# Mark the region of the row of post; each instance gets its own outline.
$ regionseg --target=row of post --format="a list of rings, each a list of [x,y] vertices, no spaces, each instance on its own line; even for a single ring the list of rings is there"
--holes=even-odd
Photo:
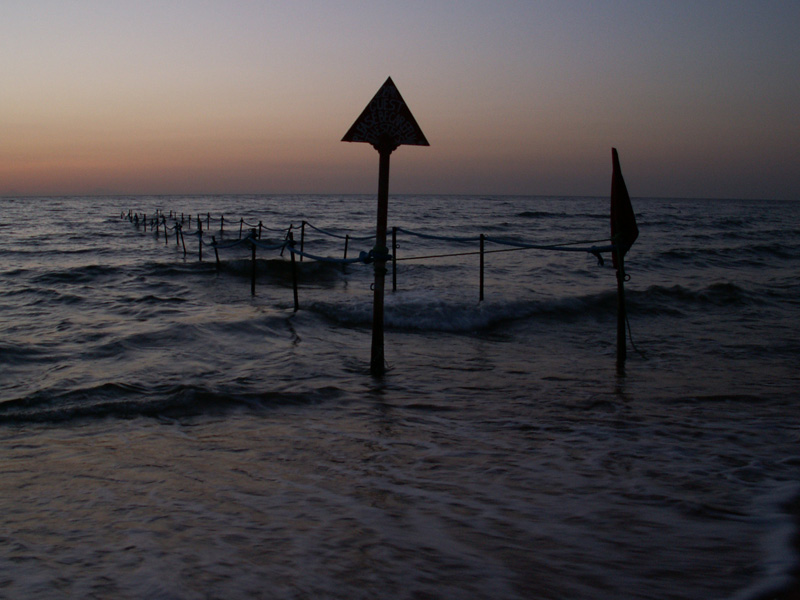
[[[622,371],[626,358],[626,313],[624,284],[625,280],[624,262],[623,255],[617,251],[617,267],[616,271],[617,287],[617,368]],[[479,234],[479,301],[484,301],[485,275],[485,234]],[[391,231],[392,250],[391,254],[392,266],[392,291],[397,292],[397,227],[393,227]],[[297,259],[294,252],[290,252],[291,256],[294,311],[299,311]],[[188,255],[183,234],[184,214],[178,222],[176,213],[174,227],[177,246],[182,247],[184,256]],[[168,244],[168,235],[167,218],[157,210],[156,216],[151,224],[151,228],[155,227],[155,234],[160,236],[160,225],[164,226],[165,244]],[[257,267],[256,258],[256,245],[251,242],[251,294],[255,296]],[[141,222],[145,233],[147,230],[147,216],[144,212],[142,217],[129,211],[128,218],[138,227]],[[198,229],[198,259],[203,262],[202,242],[203,224],[198,213],[197,219]],[[260,220],[257,228],[251,229],[250,236],[254,239],[261,239],[263,224]],[[300,252],[304,252],[305,231],[306,221],[301,221]],[[216,264],[219,269],[220,263],[216,237],[212,235],[212,241],[215,253]],[[345,237],[343,259],[347,259],[350,237],[348,233]],[[291,247],[295,243],[291,226],[287,236]],[[220,216],[220,233],[223,234],[224,216]],[[244,220],[240,219],[240,239],[241,239]],[[210,212],[206,219],[206,224],[210,227]],[[299,262],[304,261],[301,253]],[[172,211],[169,218],[173,218]],[[191,225],[191,218],[187,221]]]

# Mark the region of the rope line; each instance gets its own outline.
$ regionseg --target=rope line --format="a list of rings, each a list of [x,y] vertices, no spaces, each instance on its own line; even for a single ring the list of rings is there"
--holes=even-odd
[[[426,239],[433,239],[446,241],[466,243],[479,241],[479,237],[462,237],[440,236],[429,234],[424,234],[419,232],[415,232],[404,228],[397,227],[396,231],[419,237]]]
[[[295,248],[290,244],[286,245],[286,247],[291,253],[311,259],[320,262],[325,262],[337,264],[346,264],[363,263],[367,264],[373,261],[369,260],[371,253],[361,251],[357,258],[347,259],[340,259],[329,257],[323,257],[305,252]]]
[[[567,242],[552,244],[538,244],[487,236],[448,236],[423,233],[396,226],[395,231],[424,239],[436,240],[457,243],[476,243],[482,240],[510,248],[495,249],[396,257],[395,261],[407,261],[488,254],[526,250],[536,250],[589,253],[595,255],[602,264],[601,253],[614,251],[615,245],[607,243],[601,246],[595,245],[601,242],[609,242],[608,238]],[[155,217],[149,220],[151,229],[155,232],[163,226],[166,231],[178,231],[181,236],[196,236],[200,245],[222,250],[233,248],[245,244],[255,246],[264,250],[280,250],[282,254],[287,247],[293,254],[319,262],[327,262],[336,264],[373,263],[376,257],[374,249],[368,252],[359,252],[358,257],[348,259],[328,257],[306,252],[294,247],[288,239],[294,225],[281,229],[264,227],[262,221],[256,224],[240,219],[240,223],[251,228],[286,233],[287,239],[279,243],[269,244],[262,242],[251,234],[244,238],[231,241],[219,241],[205,242],[202,229],[184,232],[183,227],[176,213],[171,212],[169,218],[175,221],[173,225],[167,225],[167,218],[163,212],[157,211]],[[324,235],[343,240],[362,241],[373,240],[375,236],[354,236],[338,234],[316,226],[304,220],[305,225]],[[129,211],[127,216],[129,220],[137,226],[148,223],[146,216]],[[205,220],[224,222],[224,215],[219,218],[211,217],[207,214]],[[379,258],[389,261],[392,257],[384,253]],[[188,223],[192,221],[190,216]]]
[[[342,235],[333,233],[320,228],[314,225],[307,221],[304,221],[305,224],[315,230],[323,234],[340,239],[348,239],[358,241],[365,241],[373,239],[377,236],[374,235],[368,236],[362,236]]]

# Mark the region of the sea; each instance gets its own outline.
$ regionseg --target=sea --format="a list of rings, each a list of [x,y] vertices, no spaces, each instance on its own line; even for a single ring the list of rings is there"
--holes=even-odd
[[[385,281],[385,374],[370,372],[375,263],[359,262],[374,246],[377,204],[375,195],[222,195],[216,196],[0,197],[0,598],[165,599],[685,599],[758,600],[799,597],[800,470],[800,201],[632,198],[640,236],[625,257],[626,361],[617,365],[617,282],[610,255],[590,251],[609,243],[609,197],[392,195],[389,200],[389,252]],[[289,231],[303,254],[293,254],[285,245]],[[481,279],[480,235],[485,241]]]

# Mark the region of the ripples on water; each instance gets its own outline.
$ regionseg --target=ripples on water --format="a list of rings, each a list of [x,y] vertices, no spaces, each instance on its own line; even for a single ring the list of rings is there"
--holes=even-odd
[[[248,253],[229,251],[218,271],[210,257],[197,261],[196,241],[188,240],[189,254],[118,217],[124,211],[219,212],[282,227],[305,218],[327,231],[369,234],[374,200],[368,197],[276,197],[0,199],[0,428],[4,490],[0,597],[175,598],[750,598],[789,581],[795,524],[787,507],[798,499],[797,333],[797,207],[789,203],[635,200],[641,236],[629,255],[628,303],[634,340],[647,359],[631,349],[625,378],[614,370],[614,272],[590,255],[544,255],[527,251],[487,255],[486,302],[477,303],[477,256],[400,263],[397,293],[387,295],[387,358],[392,368],[382,382],[368,376],[371,272],[364,266],[301,265],[300,312],[292,312],[291,273],[280,256],[259,256],[257,295],[250,297]],[[408,197],[391,200],[390,223],[425,233],[477,236],[481,232],[538,243],[602,238],[607,230],[605,199]],[[407,237],[400,240],[399,257],[438,253],[442,244]],[[309,235],[307,251],[339,257],[341,240]]]

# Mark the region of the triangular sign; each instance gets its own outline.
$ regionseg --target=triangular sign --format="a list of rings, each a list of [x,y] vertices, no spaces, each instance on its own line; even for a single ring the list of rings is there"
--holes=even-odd
[[[344,136],[341,141],[352,142],[367,142],[380,152],[386,151],[390,152],[402,145],[430,146],[428,142],[405,102],[390,77],[389,77]]]

